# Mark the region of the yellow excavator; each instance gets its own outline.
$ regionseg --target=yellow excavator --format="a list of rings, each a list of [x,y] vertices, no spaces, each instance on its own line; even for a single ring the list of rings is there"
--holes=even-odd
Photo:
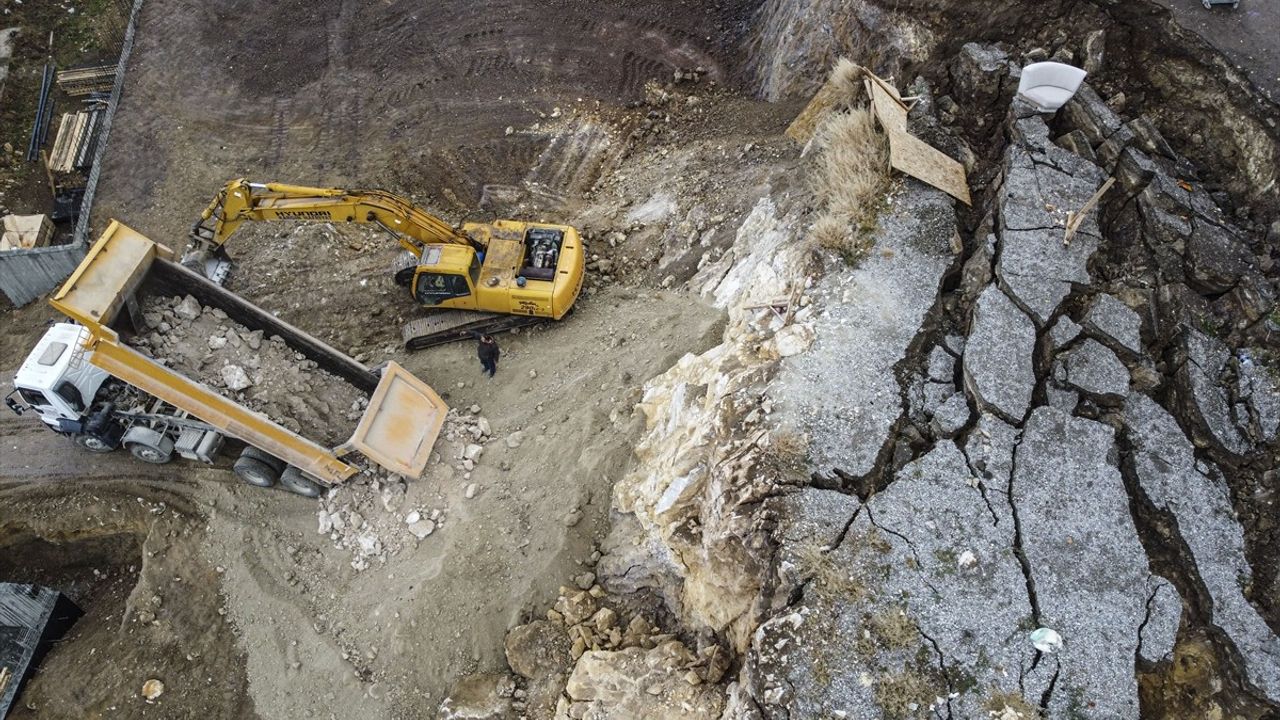
[[[397,195],[383,191],[309,187],[274,183],[260,184],[236,178],[221,189],[193,226],[182,264],[221,285],[231,267],[225,243],[243,222],[281,220],[372,224],[390,233],[404,249],[392,269],[396,283],[407,287],[412,297],[432,312],[407,324],[401,331],[407,348],[413,350],[566,316],[580,293],[584,275],[584,252],[579,233],[570,226],[509,220],[480,223],[467,222],[458,229]]]

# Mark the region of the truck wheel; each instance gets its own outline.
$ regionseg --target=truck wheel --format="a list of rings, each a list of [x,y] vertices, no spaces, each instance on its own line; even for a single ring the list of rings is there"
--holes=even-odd
[[[173,450],[173,442],[166,438],[157,446],[140,443],[131,443],[128,448],[135,458],[151,464],[165,464],[171,461]]]
[[[161,433],[150,428],[141,426],[135,426],[126,431],[121,443],[138,459],[151,464],[167,464],[172,458],[174,447],[173,441]]]
[[[112,452],[116,447],[98,437],[93,435],[83,434],[74,435],[74,442],[81,448],[94,453],[103,453]]]
[[[318,498],[323,492],[323,487],[307,476],[299,469],[295,467],[289,467],[280,475],[280,483],[283,488],[296,494],[311,498]]]
[[[273,486],[278,476],[275,470],[262,461],[249,457],[242,456],[236,460],[233,466],[233,472],[248,484],[258,487],[268,488]]]
[[[250,458],[265,464],[275,472],[277,476],[287,467],[285,462],[253,446],[246,446],[240,454],[240,458]]]

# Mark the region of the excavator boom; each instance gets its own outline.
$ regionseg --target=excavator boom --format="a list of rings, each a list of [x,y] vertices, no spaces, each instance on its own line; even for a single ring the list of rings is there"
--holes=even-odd
[[[406,250],[420,257],[423,244],[470,244],[468,238],[443,220],[420,209],[402,197],[379,190],[352,190],[271,183],[260,184],[237,178],[220,190],[192,228],[193,250],[221,252],[229,238],[244,221],[288,220],[369,223],[378,225],[392,233]]]

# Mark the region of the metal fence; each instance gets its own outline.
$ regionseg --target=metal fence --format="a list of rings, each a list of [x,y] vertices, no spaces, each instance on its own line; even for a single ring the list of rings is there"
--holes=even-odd
[[[0,252],[0,288],[15,306],[25,305],[52,289],[75,270],[86,251],[86,245],[79,243],[66,245]]]
[[[127,65],[133,46],[137,23],[144,0],[134,0],[130,12],[129,20],[125,30],[114,82],[90,172],[86,182],[85,192],[76,227],[73,242],[83,244],[88,243],[90,217],[101,170],[102,160],[109,145],[109,139],[114,119],[123,89]]]
[[[0,252],[0,288],[15,306],[22,306],[34,300],[55,287],[73,271],[86,252],[89,240],[91,211],[100,176],[102,160],[106,151],[113,122],[123,89],[126,68],[133,47],[136,28],[143,0],[115,0],[118,4],[128,9],[128,20],[122,29],[119,58],[112,90],[87,182],[71,244],[51,247]]]

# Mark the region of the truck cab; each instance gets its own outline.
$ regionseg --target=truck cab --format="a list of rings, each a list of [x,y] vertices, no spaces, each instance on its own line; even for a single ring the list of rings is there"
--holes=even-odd
[[[69,323],[56,323],[49,328],[19,368],[13,382],[20,404],[13,399],[13,393],[5,400],[9,407],[17,412],[32,410],[51,428],[60,432],[77,433],[91,408],[101,386],[109,378],[109,374],[87,362],[84,356],[84,344],[89,336],[88,330],[82,326]]]

